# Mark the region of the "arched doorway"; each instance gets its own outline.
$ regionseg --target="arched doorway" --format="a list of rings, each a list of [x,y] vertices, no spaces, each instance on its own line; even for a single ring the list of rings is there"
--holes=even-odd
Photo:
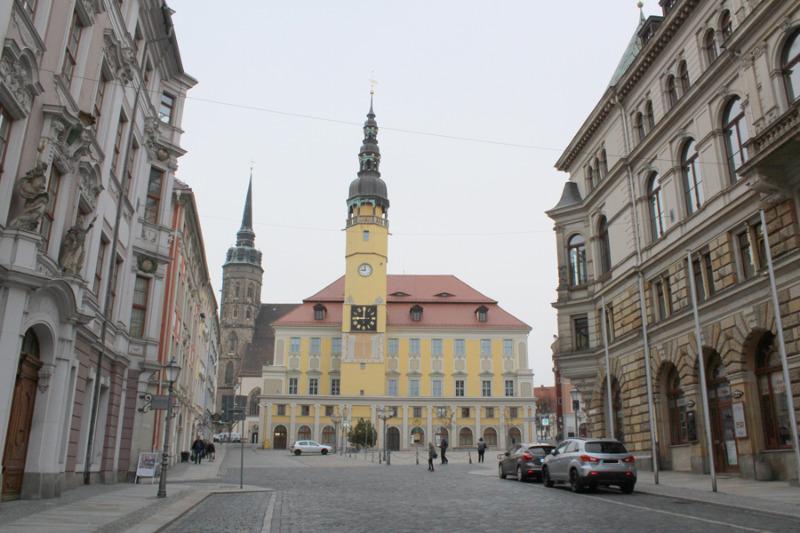
[[[312,438],[312,434],[311,430],[308,426],[304,425],[302,425],[298,430],[298,440],[311,440]]]
[[[389,427],[387,430],[387,448],[392,451],[400,451],[400,432],[398,428],[394,427]]]
[[[321,444],[323,444],[335,447],[335,440],[336,440],[334,427],[329,426],[325,426],[322,431]]]
[[[726,369],[718,353],[713,352],[709,358],[708,365],[707,387],[713,446],[713,453],[715,469],[720,472],[738,472],[738,454],[732,408],[732,401],[730,385],[726,375]]]
[[[511,427],[508,431],[508,436],[507,447],[515,446],[521,443],[521,435],[520,430],[516,427]]]
[[[2,501],[19,499],[22,483],[39,376],[38,372],[42,365],[40,358],[39,341],[33,330],[29,329],[26,333],[22,344],[12,401],[3,460],[3,476]]]
[[[483,434],[483,438],[487,446],[493,447],[497,447],[497,431],[493,428],[489,427],[484,430]]]
[[[425,443],[424,434],[424,430],[420,427],[414,427],[411,431],[411,445],[423,446]]]
[[[459,447],[473,447],[473,431],[469,428],[462,428],[459,433]]]
[[[287,429],[282,425],[277,425],[274,431],[274,436],[273,449],[287,449]]]

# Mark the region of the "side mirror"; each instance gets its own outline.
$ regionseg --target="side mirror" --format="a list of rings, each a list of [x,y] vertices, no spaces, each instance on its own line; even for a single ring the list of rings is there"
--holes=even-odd
[[[506,451],[504,455],[506,456],[510,456],[510,452],[508,451]]]
[[[551,455],[556,456],[557,454],[558,453],[556,449],[553,449],[550,453]]]

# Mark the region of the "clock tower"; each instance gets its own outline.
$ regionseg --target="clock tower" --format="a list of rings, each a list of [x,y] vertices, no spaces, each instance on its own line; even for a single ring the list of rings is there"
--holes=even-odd
[[[347,395],[384,395],[384,364],[386,321],[388,235],[389,225],[387,214],[389,203],[386,184],[381,178],[379,170],[380,156],[377,138],[378,128],[373,109],[371,94],[370,108],[363,128],[364,138],[358,157],[359,167],[357,178],[351,182],[347,201],[348,213],[346,224],[346,265],[342,328],[343,343],[341,393]]]

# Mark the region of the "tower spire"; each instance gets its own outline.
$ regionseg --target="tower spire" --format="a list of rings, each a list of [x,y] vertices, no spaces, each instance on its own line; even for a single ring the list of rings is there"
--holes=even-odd
[[[248,189],[243,213],[242,224],[240,229],[237,234],[237,246],[241,246],[254,247],[255,234],[252,228],[252,166],[251,171]]]
[[[369,203],[380,206],[385,211],[389,205],[386,184],[381,178],[379,168],[381,156],[378,144],[377,135],[379,130],[373,107],[374,99],[374,88],[370,93],[370,107],[363,127],[364,137],[358,156],[359,164],[358,177],[350,185],[348,203],[350,207],[364,203]]]

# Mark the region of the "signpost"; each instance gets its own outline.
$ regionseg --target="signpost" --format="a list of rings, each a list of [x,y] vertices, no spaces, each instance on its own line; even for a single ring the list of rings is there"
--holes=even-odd
[[[243,489],[243,472],[244,434],[244,428],[245,412],[244,408],[235,407],[228,410],[229,415],[231,415],[231,421],[240,421],[240,439],[239,437],[240,445],[240,489]]]

